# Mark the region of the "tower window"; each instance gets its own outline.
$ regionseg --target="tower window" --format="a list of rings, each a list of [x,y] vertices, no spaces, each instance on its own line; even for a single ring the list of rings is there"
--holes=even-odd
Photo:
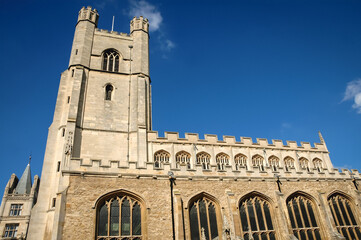
[[[229,158],[230,158],[227,154],[223,153],[218,153],[220,154],[217,154],[216,158],[217,166],[218,170],[225,170],[226,167],[225,166],[229,165]]]
[[[56,204],[56,198],[53,198],[52,201],[52,208],[55,208]]]
[[[11,204],[9,216],[20,216],[22,211],[23,205],[21,204]]]
[[[13,238],[17,236],[17,232],[18,230],[19,224],[7,224],[5,225],[5,229],[4,236],[2,237],[9,238]]]
[[[118,52],[117,52],[113,49],[108,49],[103,53],[102,70],[112,72],[119,72],[119,65],[120,57]]]
[[[210,170],[210,160],[211,156],[208,153],[204,152],[200,152],[202,153],[198,153],[196,157],[197,161],[197,164],[201,164],[202,165],[202,169],[205,170]]]
[[[189,169],[191,168],[190,161],[191,156],[188,152],[182,151],[181,151],[176,154],[176,167],[179,168],[180,168],[181,165],[186,165],[188,170]]]
[[[235,167],[236,170],[240,170],[241,167],[243,167],[247,169],[247,157],[245,155],[241,154],[238,154],[234,157]]]
[[[105,89],[105,100],[111,100],[113,90],[113,86],[109,84],[108,84]]]
[[[157,152],[154,155],[154,167],[157,168],[162,168],[164,163],[169,163],[170,155],[169,153],[163,150],[161,150]]]

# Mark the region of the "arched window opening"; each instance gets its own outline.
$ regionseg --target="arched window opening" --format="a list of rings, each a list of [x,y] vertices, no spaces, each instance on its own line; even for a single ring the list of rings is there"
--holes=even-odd
[[[245,155],[241,154],[237,154],[234,158],[235,165],[235,169],[238,170],[243,167],[247,169],[247,157]]]
[[[261,156],[257,154],[258,155],[254,155],[252,158],[252,165],[255,167],[259,167],[260,171],[264,171],[264,158]]]
[[[113,87],[111,84],[107,84],[109,85],[106,85],[105,90],[105,100],[109,100],[110,101],[112,97]]]
[[[191,156],[188,152],[182,151],[181,151],[176,154],[176,168],[180,168],[181,165],[186,165],[188,170],[189,169],[191,168],[190,161]]]
[[[321,172],[323,167],[322,166],[322,160],[318,158],[314,158],[312,162],[313,162],[314,168],[316,168],[318,172]]]
[[[191,204],[189,208],[190,223],[191,235],[191,240],[198,240],[202,239],[203,234],[207,239],[218,239],[219,235],[218,221],[217,216],[217,209],[216,205],[213,201],[206,197],[201,197],[203,198],[198,199]]]
[[[241,221],[241,225],[242,235],[244,239],[264,239],[275,240],[276,238],[275,234],[274,225],[272,221],[272,216],[271,212],[270,205],[266,200],[257,196],[253,196],[248,198],[241,201],[239,207]]]
[[[273,171],[277,171],[279,167],[279,158],[275,156],[270,156],[268,160],[269,164],[271,167]]]
[[[290,169],[294,168],[294,159],[288,156],[284,159],[284,163],[285,169],[286,171],[290,171]]]
[[[354,208],[355,209],[353,205],[347,198],[340,194],[337,193],[332,195],[328,199],[328,204],[331,210],[333,218],[335,222],[338,232],[344,236],[348,240],[361,240],[361,235],[360,226],[357,222],[354,212]]]
[[[163,150],[161,150],[157,152],[154,155],[154,167],[157,168],[162,168],[164,164],[165,163],[169,163],[170,155],[169,153]]]
[[[287,206],[293,232],[294,236],[298,239],[321,240],[321,236],[320,229],[318,225],[315,213],[315,207],[312,201],[305,197],[301,195],[296,195],[291,197],[287,201]]]
[[[308,171],[308,172],[310,171],[309,167],[309,163],[308,159],[307,159],[303,157],[302,156],[299,160],[300,166],[301,168]]]
[[[110,240],[126,239],[139,240],[143,239],[142,236],[142,231],[141,206],[140,202],[133,198],[127,195],[118,195],[120,196],[115,196],[105,201],[97,207],[97,240],[105,240],[112,239]]]
[[[120,57],[118,52],[113,49],[108,49],[103,52],[102,70],[106,71],[115,72],[119,72],[119,65]]]
[[[210,157],[211,157],[208,153],[202,152],[197,154],[197,164],[201,164],[202,165],[202,169],[205,170],[209,170],[210,168]]]
[[[217,165],[218,170],[224,170],[227,168],[225,167],[229,165],[229,156],[227,154],[223,153],[220,153],[216,155],[216,159]]]

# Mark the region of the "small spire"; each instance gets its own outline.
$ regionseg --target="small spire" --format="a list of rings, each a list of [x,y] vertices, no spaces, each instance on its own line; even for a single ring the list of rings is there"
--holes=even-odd
[[[322,135],[320,131],[318,131],[319,137],[321,143],[324,144],[325,142]]]
[[[29,158],[29,163],[26,167],[16,187],[15,192],[17,194],[29,194],[31,191],[32,183],[31,178],[31,174],[30,165],[31,155]]]

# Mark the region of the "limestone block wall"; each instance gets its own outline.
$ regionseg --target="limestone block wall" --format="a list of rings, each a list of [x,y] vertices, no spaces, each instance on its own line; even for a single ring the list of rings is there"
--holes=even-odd
[[[247,196],[259,196],[266,199],[270,204],[273,223],[276,230],[277,239],[289,239],[292,232],[286,202],[287,198],[292,194],[299,193],[313,201],[317,222],[321,230],[322,239],[334,239],[337,230],[327,205],[327,199],[332,193],[337,192],[344,194],[352,200],[352,204],[356,206],[360,204],[360,192],[356,190],[350,180],[334,180],[327,179],[317,180],[313,179],[305,180],[282,181],[282,192],[278,192],[276,182],[272,179],[221,179],[197,179],[177,178],[174,192],[175,206],[175,223],[176,239],[190,239],[189,208],[192,199],[199,195],[211,196],[215,201],[220,214],[217,218],[221,227],[221,239],[225,239],[225,230],[229,229],[232,239],[240,239],[241,233],[239,206],[240,199]],[[151,176],[109,175],[105,177],[94,174],[88,172],[84,174],[71,173],[65,209],[65,224],[62,239],[71,239],[76,231],[78,239],[95,239],[96,229],[97,199],[110,192],[124,190],[135,194],[144,201],[145,215],[143,239],[149,239],[166,240],[171,239],[172,227],[169,179],[165,176],[160,176],[156,178]],[[355,215],[359,225],[361,221],[359,207],[355,207]]]

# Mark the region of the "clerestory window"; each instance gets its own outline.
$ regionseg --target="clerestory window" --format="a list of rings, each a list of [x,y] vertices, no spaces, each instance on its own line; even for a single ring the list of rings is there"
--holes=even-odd
[[[176,154],[176,168],[180,168],[181,165],[186,165],[188,170],[189,169],[191,168],[190,161],[191,156],[188,152],[182,151],[181,151]]]
[[[139,240],[143,239],[142,230],[142,206],[140,202],[134,198],[125,194],[119,194],[107,199],[100,204],[99,204],[97,212],[97,240]]]
[[[224,153],[220,153],[216,155],[216,159],[217,165],[218,170],[224,170],[227,168],[225,167],[229,165],[229,159],[230,157],[226,154]]]
[[[259,167],[260,171],[264,171],[264,158],[261,156],[257,154],[253,156],[252,159],[252,165],[255,167]]]
[[[290,171],[291,168],[294,168],[294,159],[288,156],[284,159],[285,170],[288,171]]]
[[[235,169],[238,170],[240,170],[241,167],[245,167],[247,170],[247,157],[245,155],[241,154],[237,154],[234,158],[235,165]]]
[[[205,170],[209,170],[210,168],[210,160],[211,156],[208,153],[204,152],[199,152],[201,153],[198,153],[196,157],[197,159],[197,164],[201,164],[202,165],[202,169]]]
[[[277,171],[277,170],[279,167],[279,158],[275,156],[270,156],[268,160],[269,164],[271,167],[273,171]]]
[[[157,151],[154,155],[154,167],[157,168],[162,168],[164,164],[165,163],[169,163],[170,155],[167,151],[161,150],[159,151]]]
[[[106,71],[115,72],[119,72],[119,65],[120,57],[118,52],[113,49],[108,49],[103,52],[103,57],[102,55],[103,60],[102,65],[102,70]]]

